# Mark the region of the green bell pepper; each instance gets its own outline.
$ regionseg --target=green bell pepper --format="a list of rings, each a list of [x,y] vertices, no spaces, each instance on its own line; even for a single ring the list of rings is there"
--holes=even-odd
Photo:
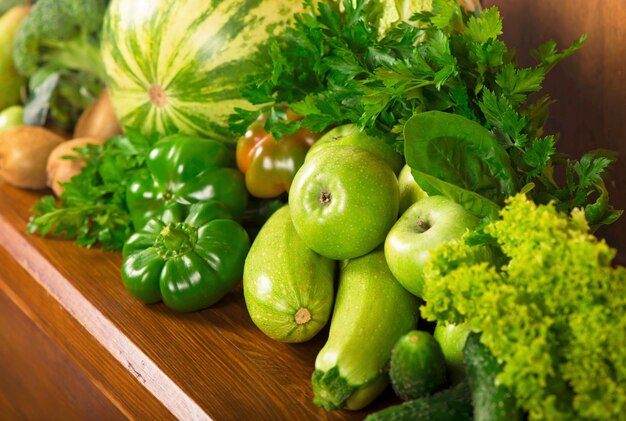
[[[242,277],[244,262],[251,243],[243,227],[233,220],[221,202],[211,200],[191,205],[187,217],[183,220],[174,220],[166,223],[156,218],[149,221],[142,230],[132,235],[125,244],[123,252],[122,278],[127,289],[134,297],[147,304],[162,301],[169,307],[177,311],[186,312],[194,311],[211,306],[227,294]]]
[[[130,181],[126,197],[127,205],[136,231],[140,230],[149,220],[156,217],[166,222],[184,219],[190,204],[213,199],[221,201],[236,218],[240,218],[246,206],[248,197],[243,176],[234,168],[234,155],[224,144],[214,140],[199,138],[183,134],[175,134],[159,140],[150,151],[146,160],[147,169],[137,172]]]

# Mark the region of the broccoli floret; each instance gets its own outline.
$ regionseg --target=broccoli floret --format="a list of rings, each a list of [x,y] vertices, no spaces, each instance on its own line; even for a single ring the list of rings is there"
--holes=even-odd
[[[517,195],[501,213],[502,219],[487,226],[484,230],[494,238],[507,259],[503,265],[496,265],[484,259],[463,241],[444,245],[432,254],[426,269],[425,305],[421,313],[426,318],[458,323],[467,321],[474,331],[482,332],[482,341],[505,366],[497,380],[512,390],[521,406],[528,411],[530,420],[560,420],[583,419],[606,420],[622,419],[626,403],[626,268],[610,266],[616,252],[590,234],[583,211],[575,210],[570,217],[557,211],[552,204],[537,206],[523,195]]]
[[[104,84],[104,70],[99,51],[99,40],[103,17],[109,0],[39,0],[34,6],[17,33],[13,53],[15,65],[19,72],[30,79],[30,104],[37,109],[30,113],[27,106],[26,119],[45,119],[49,110],[50,116],[63,128],[70,128],[82,110],[97,96]],[[31,122],[41,124],[43,120]]]

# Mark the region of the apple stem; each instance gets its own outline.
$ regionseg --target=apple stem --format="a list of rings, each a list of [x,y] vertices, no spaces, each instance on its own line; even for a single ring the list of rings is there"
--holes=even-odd
[[[330,192],[322,191],[320,194],[319,200],[322,205],[329,203],[331,200],[331,194]]]
[[[418,219],[417,222],[417,226],[423,230],[424,232],[431,228],[431,226],[426,222],[421,219]]]

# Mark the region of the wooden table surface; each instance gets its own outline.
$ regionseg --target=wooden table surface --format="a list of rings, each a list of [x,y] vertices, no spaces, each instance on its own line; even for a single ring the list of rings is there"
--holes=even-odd
[[[79,247],[68,241],[28,235],[25,230],[30,210],[40,195],[0,184],[0,374],[0,412],[38,418],[52,410],[59,411],[68,418],[80,419],[85,414],[97,414],[105,418],[168,418],[233,420],[332,419],[342,420],[363,419],[366,411],[329,413],[313,406],[310,380],[316,355],[326,339],[327,332],[323,331],[313,340],[304,344],[283,344],[265,337],[252,323],[247,313],[241,287],[237,288],[212,308],[191,314],[176,314],[161,304],[146,306],[131,297],[123,287],[119,271],[122,260],[119,253]],[[393,399],[389,389],[369,410],[383,407]]]

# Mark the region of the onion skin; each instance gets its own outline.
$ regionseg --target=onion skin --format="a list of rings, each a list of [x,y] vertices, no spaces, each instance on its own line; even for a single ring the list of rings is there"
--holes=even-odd
[[[51,131],[44,128],[32,126],[19,126],[0,134],[0,179],[14,186],[27,189],[42,189],[46,187],[47,174],[46,169],[48,158],[53,149],[63,142],[64,138]]]
[[[111,103],[110,96],[106,87],[100,95],[81,115],[75,127],[73,138],[89,138],[108,139],[116,135],[122,134],[122,129],[119,122],[116,117]]]

